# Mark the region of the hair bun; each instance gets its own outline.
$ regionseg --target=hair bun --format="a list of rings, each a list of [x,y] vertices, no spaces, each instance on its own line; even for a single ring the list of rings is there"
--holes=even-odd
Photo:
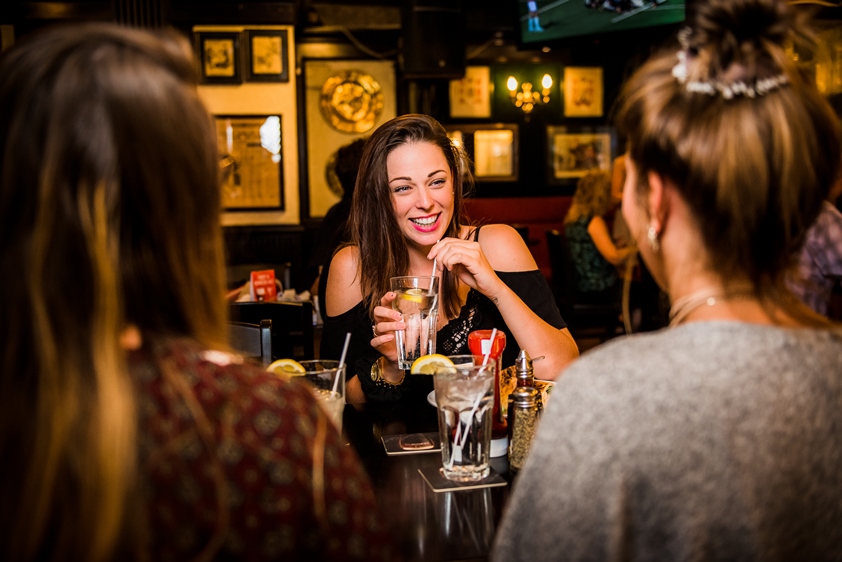
[[[706,51],[712,65],[711,74],[723,72],[734,62],[750,67],[770,57],[769,49],[775,46],[781,49],[792,34],[795,25],[791,10],[786,0],[706,0],[696,4],[693,26],[692,47],[700,51]]]

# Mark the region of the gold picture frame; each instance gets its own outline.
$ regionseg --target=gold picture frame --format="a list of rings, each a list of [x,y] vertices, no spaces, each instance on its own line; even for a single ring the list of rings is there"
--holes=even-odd
[[[288,30],[247,30],[246,35],[247,57],[248,62],[247,69],[247,80],[262,82],[289,82],[288,55]]]
[[[238,84],[242,82],[241,75],[240,48],[239,43],[240,37],[239,33],[215,32],[203,32],[195,34],[196,48],[200,65],[200,71],[201,81],[206,84]]]
[[[549,165],[548,184],[562,184],[569,183],[593,171],[609,172],[613,161],[613,136],[610,130],[606,128],[596,128],[584,130],[571,130],[566,127],[556,126],[547,126],[548,161]]]
[[[603,69],[599,67],[565,67],[564,72],[564,117],[602,117],[604,92],[603,87]]]
[[[216,115],[215,119],[222,177],[221,198],[224,211],[251,211],[284,210],[282,151],[282,127],[280,115]]]

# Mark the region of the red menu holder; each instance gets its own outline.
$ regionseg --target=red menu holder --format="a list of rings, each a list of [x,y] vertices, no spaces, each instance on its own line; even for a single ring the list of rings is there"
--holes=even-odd
[[[275,301],[277,297],[277,289],[275,281],[275,271],[271,270],[252,271],[250,277],[250,294],[253,302]]]
[[[492,430],[491,457],[505,456],[507,454],[508,438],[507,422],[502,415],[500,396],[500,383],[501,357],[506,345],[506,334],[498,330],[492,343],[491,338],[492,330],[477,330],[470,333],[468,339],[468,346],[473,355],[489,355],[489,360],[494,362],[495,369],[494,402],[492,414]]]

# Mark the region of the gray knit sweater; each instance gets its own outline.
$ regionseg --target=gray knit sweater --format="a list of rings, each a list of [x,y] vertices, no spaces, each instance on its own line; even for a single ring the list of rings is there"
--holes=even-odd
[[[567,370],[554,389],[524,469],[517,478],[497,536],[492,557],[495,561],[538,560],[842,560],[842,337],[837,333],[805,329],[788,329],[719,321],[694,323],[673,329],[614,340],[585,355]]]

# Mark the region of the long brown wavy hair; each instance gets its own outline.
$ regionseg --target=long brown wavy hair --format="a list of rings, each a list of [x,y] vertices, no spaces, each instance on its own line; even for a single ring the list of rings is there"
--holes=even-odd
[[[463,205],[465,196],[472,183],[467,157],[448,137],[444,128],[432,117],[420,114],[407,114],[393,119],[380,126],[367,141],[357,177],[349,224],[352,240],[359,252],[360,268],[359,272],[362,294],[372,316],[381,296],[390,290],[389,279],[395,276],[406,275],[409,267],[409,256],[405,241],[395,218],[390,191],[388,187],[387,158],[393,150],[407,143],[427,142],[438,146],[444,154],[451,174],[454,192],[454,207],[451,221],[445,232],[445,237],[458,237],[462,226],[466,221]],[[457,316],[460,306],[456,276],[445,270],[441,282],[442,305],[447,317]]]
[[[707,267],[724,279],[748,279],[761,302],[770,310],[777,306],[799,317],[804,318],[784,287],[784,277],[839,172],[841,148],[839,120],[826,100],[818,93],[814,81],[806,79],[784,47],[793,43],[806,55],[814,44],[809,26],[784,0],[710,0],[698,3],[695,19],[685,35],[688,81],[726,84],[741,81],[748,83],[784,75],[788,83],[758,96],[739,95],[729,99],[718,93],[691,92],[672,73],[679,60],[675,51],[662,53],[649,61],[625,84],[619,101],[618,128],[628,139],[628,155],[638,169],[637,195],[640,201],[648,192],[647,175],[651,170],[672,182],[688,205],[700,231],[707,254]]]
[[[2,55],[0,66],[0,292],[3,312],[0,316],[0,459],[0,549],[9,560],[97,560],[138,558],[143,550],[137,480],[137,419],[131,382],[119,338],[126,325],[136,325],[146,342],[164,336],[187,336],[210,346],[225,343],[218,165],[214,128],[197,94],[195,68],[187,41],[172,34],[154,34],[107,24],[90,24],[55,28],[28,37]]]

